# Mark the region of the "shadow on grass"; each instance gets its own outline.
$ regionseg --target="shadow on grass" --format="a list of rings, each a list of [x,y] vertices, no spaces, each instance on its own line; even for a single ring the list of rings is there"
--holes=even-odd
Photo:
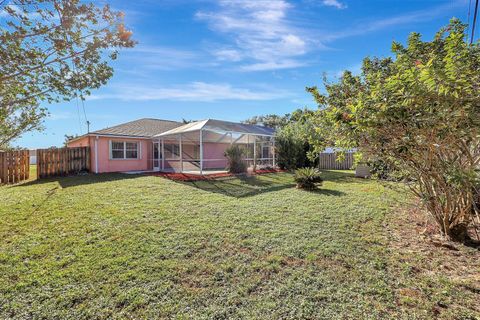
[[[56,192],[58,190],[58,186],[55,187],[47,191],[47,195],[46,196],[41,202],[34,206],[33,211],[32,209],[31,215],[36,214],[46,203]]]
[[[199,189],[204,191],[222,194],[230,197],[243,198],[265,193],[277,191],[293,187],[295,184],[290,181],[279,181],[262,178],[261,180],[255,176],[250,177],[240,177],[229,179],[224,179],[183,182],[177,182],[179,183]]]
[[[209,192],[217,193],[232,197],[239,198],[248,197],[264,193],[272,192],[295,187],[291,174],[285,173],[273,173],[254,176],[241,176],[233,178],[204,180],[198,181],[174,181],[177,183],[203,190]],[[90,174],[48,178],[28,181],[11,187],[22,187],[34,185],[38,185],[56,182],[63,188],[75,187],[77,186],[135,179],[146,175],[139,174],[103,173],[105,174]],[[346,171],[323,171],[323,177],[325,181],[342,182],[353,182],[360,183],[367,181],[363,179],[355,178],[353,173]],[[311,192],[323,195],[332,196],[343,196],[344,192],[322,188]]]
[[[345,193],[341,191],[328,189],[325,189],[320,186],[319,188],[311,191],[307,191],[305,192],[310,192],[322,195],[331,196],[341,196],[345,195]]]
[[[176,182],[205,191],[222,194],[230,197],[243,198],[254,196],[260,194],[293,188],[296,186],[290,174],[266,174],[265,175],[246,177],[240,177],[229,179],[224,179],[183,182],[178,181]],[[310,192],[323,195],[332,196],[343,196],[345,193],[336,190],[322,189],[318,189]]]
[[[74,187],[84,185],[94,184],[117,181],[132,179],[138,178],[144,176],[140,174],[132,174],[110,173],[105,173],[103,174],[85,174],[66,176],[53,177],[33,180],[27,181],[24,183],[16,184],[11,187],[24,187],[28,186],[45,184],[49,183],[56,182],[63,188]]]

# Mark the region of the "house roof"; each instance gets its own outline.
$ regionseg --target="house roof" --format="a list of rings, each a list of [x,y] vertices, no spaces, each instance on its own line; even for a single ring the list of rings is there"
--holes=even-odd
[[[111,127],[91,132],[89,134],[113,135],[120,136],[131,136],[148,137],[152,137],[156,135],[170,130],[178,127],[182,126],[182,123],[174,121],[165,120],[148,118],[143,118]]]
[[[206,120],[198,121],[190,123],[177,127],[165,132],[156,135],[155,137],[163,137],[171,135],[196,131],[203,130],[207,130],[227,132],[232,132],[236,133],[257,135],[270,136],[274,136],[275,130],[271,128],[255,125],[231,122],[219,120],[211,119]]]

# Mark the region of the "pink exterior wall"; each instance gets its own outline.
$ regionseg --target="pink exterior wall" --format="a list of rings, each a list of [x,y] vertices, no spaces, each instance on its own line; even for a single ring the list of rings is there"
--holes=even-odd
[[[68,143],[68,147],[80,147],[89,146],[89,138],[91,138],[87,136],[74,141]]]
[[[226,168],[228,163],[224,155],[225,151],[232,144],[226,143],[204,143],[203,150],[204,155],[204,159],[203,168],[206,169],[222,169]],[[213,159],[210,162],[209,159]]]
[[[97,138],[94,136],[90,136],[68,143],[68,147],[90,146],[91,156],[91,168],[92,172],[104,173],[109,172],[122,172],[131,171],[152,170],[153,163],[152,160],[152,144],[151,140],[147,139],[117,138],[99,136],[97,141],[98,158],[95,157],[95,141]],[[116,141],[139,142],[141,146],[139,146],[140,155],[139,159],[110,159],[110,141]]]
[[[97,141],[98,159],[98,173],[136,171],[153,170],[152,147],[152,140],[148,139],[118,138],[99,136]],[[224,155],[225,151],[230,145],[230,143],[218,143],[206,142],[203,146],[204,161],[203,166],[204,169],[223,169],[227,167],[227,161]],[[132,141],[141,143],[141,159],[110,159],[110,140],[115,141]],[[97,172],[95,153],[95,136],[88,136],[68,143],[68,147],[73,147],[90,146],[91,158],[91,168],[92,172]],[[194,146],[190,144],[185,144],[182,146],[184,157],[183,170],[199,170],[199,162],[190,160],[200,160],[188,158],[194,156]],[[164,159],[164,170],[170,170],[180,171],[180,160]]]

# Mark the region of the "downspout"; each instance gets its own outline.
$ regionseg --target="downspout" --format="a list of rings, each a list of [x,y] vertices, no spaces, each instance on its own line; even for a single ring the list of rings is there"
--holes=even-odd
[[[98,174],[98,137],[99,139],[98,134],[95,138],[95,142],[94,146],[95,150],[95,173]]]
[[[200,157],[200,175],[203,175],[203,132],[201,128],[199,132],[200,136],[199,139],[200,151],[199,149]]]

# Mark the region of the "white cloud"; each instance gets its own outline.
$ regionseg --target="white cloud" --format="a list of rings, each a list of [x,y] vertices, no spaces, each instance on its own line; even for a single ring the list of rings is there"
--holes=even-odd
[[[214,55],[220,60],[232,61],[235,62],[240,61],[243,59],[242,54],[239,50],[223,48],[213,52]]]
[[[288,96],[290,93],[273,89],[261,88],[255,90],[244,88],[234,88],[230,84],[220,83],[193,82],[188,84],[180,86],[162,87],[155,87],[149,84],[141,85],[113,85],[109,87],[114,93],[95,95],[86,98],[90,100],[109,99],[117,99],[127,101],[150,101],[159,100],[182,101],[191,101],[210,102],[226,100],[241,100],[246,101],[250,100],[254,101],[273,100],[282,98]]]
[[[328,6],[334,7],[338,9],[346,9],[347,7],[347,5],[337,0],[324,0],[322,1],[323,5]]]
[[[7,11],[10,10],[13,12],[18,15],[25,16],[31,19],[41,18],[40,17],[42,16],[37,12],[26,12],[23,10],[18,6],[14,4],[11,4],[4,6],[3,9],[0,9],[0,17],[4,18],[11,17],[10,13]]]
[[[68,112],[53,112],[55,113],[51,113],[48,117],[49,120],[56,121],[62,121],[67,119],[71,119],[75,117],[76,116],[72,113]]]
[[[22,14],[22,11],[18,6],[10,4],[8,5],[7,5],[2,9],[0,11],[0,17],[9,17],[10,15],[10,13],[6,10],[10,10],[17,14]]]
[[[131,61],[131,69],[138,68],[144,69],[144,71],[153,70],[173,70],[181,68],[188,68],[199,64],[199,54],[193,51],[177,49],[168,47],[159,46],[137,45],[136,47],[124,50],[121,53],[122,57],[122,61]]]
[[[377,20],[370,22],[365,22],[360,25],[351,27],[342,31],[334,32],[324,35],[324,41],[332,41],[338,39],[361,35],[378,31],[396,26],[409,24],[428,21],[443,14],[450,12],[456,6],[458,6],[462,3],[453,1],[452,2],[425,10],[417,11],[409,13]]]
[[[293,26],[287,19],[287,13],[293,6],[284,0],[219,0],[219,10],[215,12],[197,12],[196,17],[208,23],[213,30],[228,35],[233,41],[226,47],[215,51],[214,55],[221,60],[229,60],[233,62],[243,62],[239,69],[246,70],[273,70],[278,68],[296,67],[302,64],[295,59],[308,51],[309,40],[304,36],[305,32]]]
[[[247,71],[263,71],[272,70],[287,69],[305,66],[307,64],[306,63],[294,60],[282,60],[284,61],[276,62],[272,61],[268,62],[255,63],[247,65],[242,66],[240,70]]]

